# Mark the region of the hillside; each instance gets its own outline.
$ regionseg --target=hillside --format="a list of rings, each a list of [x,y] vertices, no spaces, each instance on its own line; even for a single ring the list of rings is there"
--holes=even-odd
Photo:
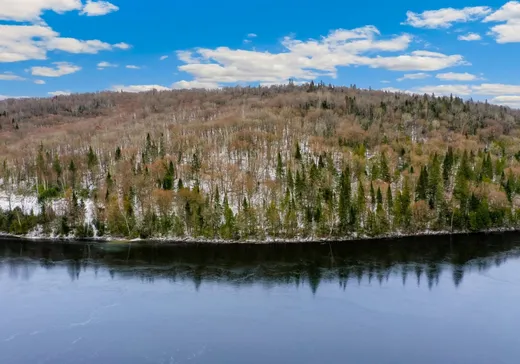
[[[451,97],[420,96],[312,84],[249,88],[230,88],[212,91],[199,90],[150,92],[137,94],[108,92],[55,97],[47,99],[21,99],[0,101],[0,231],[16,235],[234,240],[343,239],[443,231],[484,231],[492,229],[513,229],[520,226],[520,111],[498,106]]]

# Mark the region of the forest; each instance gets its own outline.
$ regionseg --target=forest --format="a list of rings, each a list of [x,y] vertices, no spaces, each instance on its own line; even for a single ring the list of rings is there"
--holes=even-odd
[[[0,232],[20,236],[183,240],[204,241],[259,241],[342,240],[378,237],[476,231],[511,230],[520,228],[520,110],[451,96],[415,95],[312,83],[308,84],[264,87],[236,87],[213,90],[153,91],[142,93],[105,92],[35,99],[13,99],[0,101]]]

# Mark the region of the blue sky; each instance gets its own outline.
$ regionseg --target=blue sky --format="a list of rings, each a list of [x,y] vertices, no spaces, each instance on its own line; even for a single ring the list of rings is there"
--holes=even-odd
[[[160,89],[202,87],[211,88],[240,84],[264,85],[285,83],[290,79],[300,82],[319,81],[341,85],[355,84],[359,87],[422,93],[453,94],[520,108],[520,75],[518,64],[520,57],[520,2],[489,1],[479,4],[468,1],[449,1],[351,2],[332,0],[326,2],[275,0],[239,2],[157,0],[153,2],[133,0],[0,0],[0,98],[50,95],[103,90],[139,91],[154,88]]]

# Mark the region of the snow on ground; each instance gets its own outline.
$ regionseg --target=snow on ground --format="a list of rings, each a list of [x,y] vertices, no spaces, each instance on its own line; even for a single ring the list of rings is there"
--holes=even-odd
[[[27,196],[12,194],[7,194],[6,192],[0,191],[0,210],[8,211],[14,209],[18,207],[26,214],[31,214],[31,210],[34,214],[39,214],[41,210],[38,200],[36,196]]]

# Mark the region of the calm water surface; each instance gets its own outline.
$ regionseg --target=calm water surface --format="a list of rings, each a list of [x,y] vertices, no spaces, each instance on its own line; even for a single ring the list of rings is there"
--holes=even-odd
[[[13,364],[24,363],[224,363],[361,363],[374,364],[458,363],[479,364],[520,363],[520,234],[420,238],[392,241],[327,244],[251,245],[194,245],[180,246],[26,242],[0,240],[0,363]]]

